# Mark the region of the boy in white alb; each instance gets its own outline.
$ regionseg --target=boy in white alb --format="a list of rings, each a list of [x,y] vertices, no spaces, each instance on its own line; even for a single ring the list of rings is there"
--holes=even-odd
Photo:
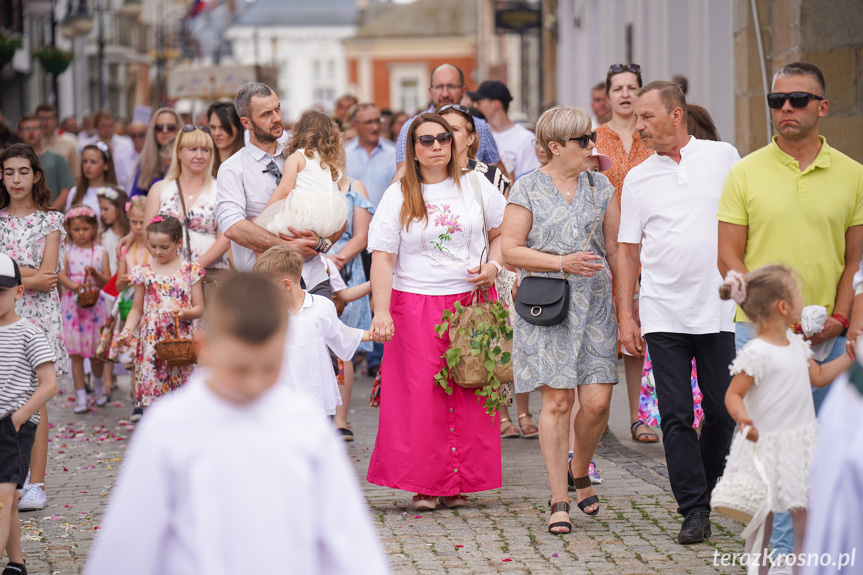
[[[340,442],[324,420],[316,415],[311,400],[277,383],[284,349],[286,314],[272,312],[283,305],[284,297],[271,280],[259,274],[241,273],[226,281],[208,304],[207,329],[198,358],[203,367],[187,384],[147,412],[135,433],[98,538],[84,571],[85,575],[215,575],[291,573],[325,575],[382,575],[388,573],[387,563],[352,468]],[[268,491],[264,505],[251,505],[243,495],[252,473],[279,487]],[[285,424],[285,414],[291,414],[291,425]],[[295,433],[298,424],[303,434]]]
[[[339,320],[334,303],[327,298],[310,294],[300,287],[303,259],[299,251],[289,246],[274,246],[260,256],[254,267],[254,271],[263,273],[277,282],[283,288],[288,310],[289,323],[285,345],[284,365],[279,379],[280,383],[314,399],[323,414],[333,417],[337,406],[342,405],[337,381],[328,350],[344,361],[350,360],[356,352],[361,342],[371,339],[368,331],[348,327]]]
[[[18,489],[25,483],[37,427],[40,421],[39,409],[57,391],[54,364],[54,353],[44,332],[31,322],[18,316],[15,311],[15,302],[25,295],[20,270],[16,262],[4,253],[0,253],[0,556],[5,548],[9,561],[2,574],[26,575],[27,571],[24,563],[21,546],[21,531],[18,510]]]

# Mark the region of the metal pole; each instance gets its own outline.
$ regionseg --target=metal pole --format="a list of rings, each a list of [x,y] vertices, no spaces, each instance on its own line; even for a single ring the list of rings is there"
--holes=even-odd
[[[105,107],[107,96],[107,86],[105,82],[105,76],[104,69],[105,61],[104,52],[105,48],[104,27],[104,4],[102,3],[96,7],[96,16],[98,19],[98,71],[99,93],[99,106],[102,111]]]
[[[164,55],[163,45],[164,41],[163,1],[159,0],[157,5],[158,11],[157,44],[156,48],[157,54],[157,81],[159,93],[159,107],[164,106],[165,102]]]
[[[55,14],[55,0],[52,0],[51,5],[50,21],[51,43],[54,48],[57,48],[56,30],[57,26]],[[57,107],[58,111],[58,118],[60,117],[59,104],[59,94],[57,74],[52,72],[52,83],[53,105]]]
[[[533,117],[537,117],[542,110],[543,106],[544,92],[544,71],[545,63],[543,59],[544,52],[543,49],[544,23],[543,4],[543,0],[539,0],[539,20],[538,39],[539,43],[538,50],[539,61],[538,72],[538,82],[539,86],[537,108]]]

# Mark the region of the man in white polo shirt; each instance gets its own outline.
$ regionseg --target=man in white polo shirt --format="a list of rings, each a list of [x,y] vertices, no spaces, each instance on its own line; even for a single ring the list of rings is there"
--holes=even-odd
[[[286,146],[279,98],[271,88],[262,83],[252,82],[244,85],[237,94],[235,106],[249,137],[245,146],[221,165],[217,182],[216,213],[220,231],[231,240],[234,264],[239,271],[250,271],[256,260],[256,255],[277,244],[288,243],[300,249],[305,259],[302,278],[306,288],[311,293],[331,298],[327,268],[317,254],[325,253],[342,234],[344,228],[329,238],[320,238],[313,232],[306,230],[298,237],[276,236],[250,221],[261,213],[281,180],[285,159],[283,151]]]
[[[619,241],[617,284],[621,340],[627,349],[643,353],[642,335],[650,347],[667,464],[671,486],[684,522],[677,539],[682,544],[697,543],[710,536],[710,495],[717,478],[721,477],[734,426],[724,405],[724,396],[731,379],[728,367],[735,357],[733,302],[719,299],[718,288],[722,280],[717,268],[717,223],[715,215],[728,170],[740,159],[736,149],[727,143],[699,140],[687,134],[685,97],[678,86],[670,82],[651,82],[636,92],[636,129],[646,146],[657,152],[629,172],[624,180]],[[700,438],[693,428],[694,417],[690,375],[692,358],[696,359],[705,415]],[[639,251],[643,277],[640,293],[640,328],[633,314],[633,295],[638,273]]]

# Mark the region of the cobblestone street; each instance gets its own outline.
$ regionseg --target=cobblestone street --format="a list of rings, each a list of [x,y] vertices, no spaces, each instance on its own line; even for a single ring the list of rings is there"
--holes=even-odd
[[[346,445],[361,480],[394,573],[437,573],[460,574],[501,573],[592,573],[596,574],[701,573],[743,573],[742,568],[714,566],[714,553],[742,553],[741,526],[721,517],[713,516],[713,536],[706,544],[684,547],[674,540],[681,523],[671,494],[659,445],[639,446],[623,433],[627,430],[625,388],[618,386],[612,408],[611,432],[603,437],[595,460],[605,482],[596,488],[603,504],[598,517],[587,517],[572,504],[573,534],[555,537],[546,530],[548,487],[538,440],[510,439],[503,441],[503,489],[472,495],[469,508],[418,513],[409,508],[411,494],[367,484],[364,480],[377,428],[377,410],[367,405],[371,382],[362,376],[356,384],[350,421],[357,441]],[[127,401],[128,383],[125,377],[108,406],[83,416],[74,415],[68,393],[57,396],[49,406],[52,424],[47,481],[48,509],[22,514],[25,556],[30,574],[78,574],[85,562],[132,432]],[[534,415],[539,413],[539,395],[531,398]],[[69,390],[72,382],[64,381],[61,388]]]

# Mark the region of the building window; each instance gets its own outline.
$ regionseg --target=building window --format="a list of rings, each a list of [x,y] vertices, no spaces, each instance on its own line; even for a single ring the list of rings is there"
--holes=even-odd
[[[332,112],[334,108],[335,92],[334,88],[328,87],[323,88],[319,87],[314,90],[313,95],[314,103],[321,106],[327,114]]]
[[[426,86],[428,82],[428,65],[424,63],[400,63],[390,65],[390,107],[394,109],[401,109],[406,111],[410,114],[426,107],[427,99]]]

